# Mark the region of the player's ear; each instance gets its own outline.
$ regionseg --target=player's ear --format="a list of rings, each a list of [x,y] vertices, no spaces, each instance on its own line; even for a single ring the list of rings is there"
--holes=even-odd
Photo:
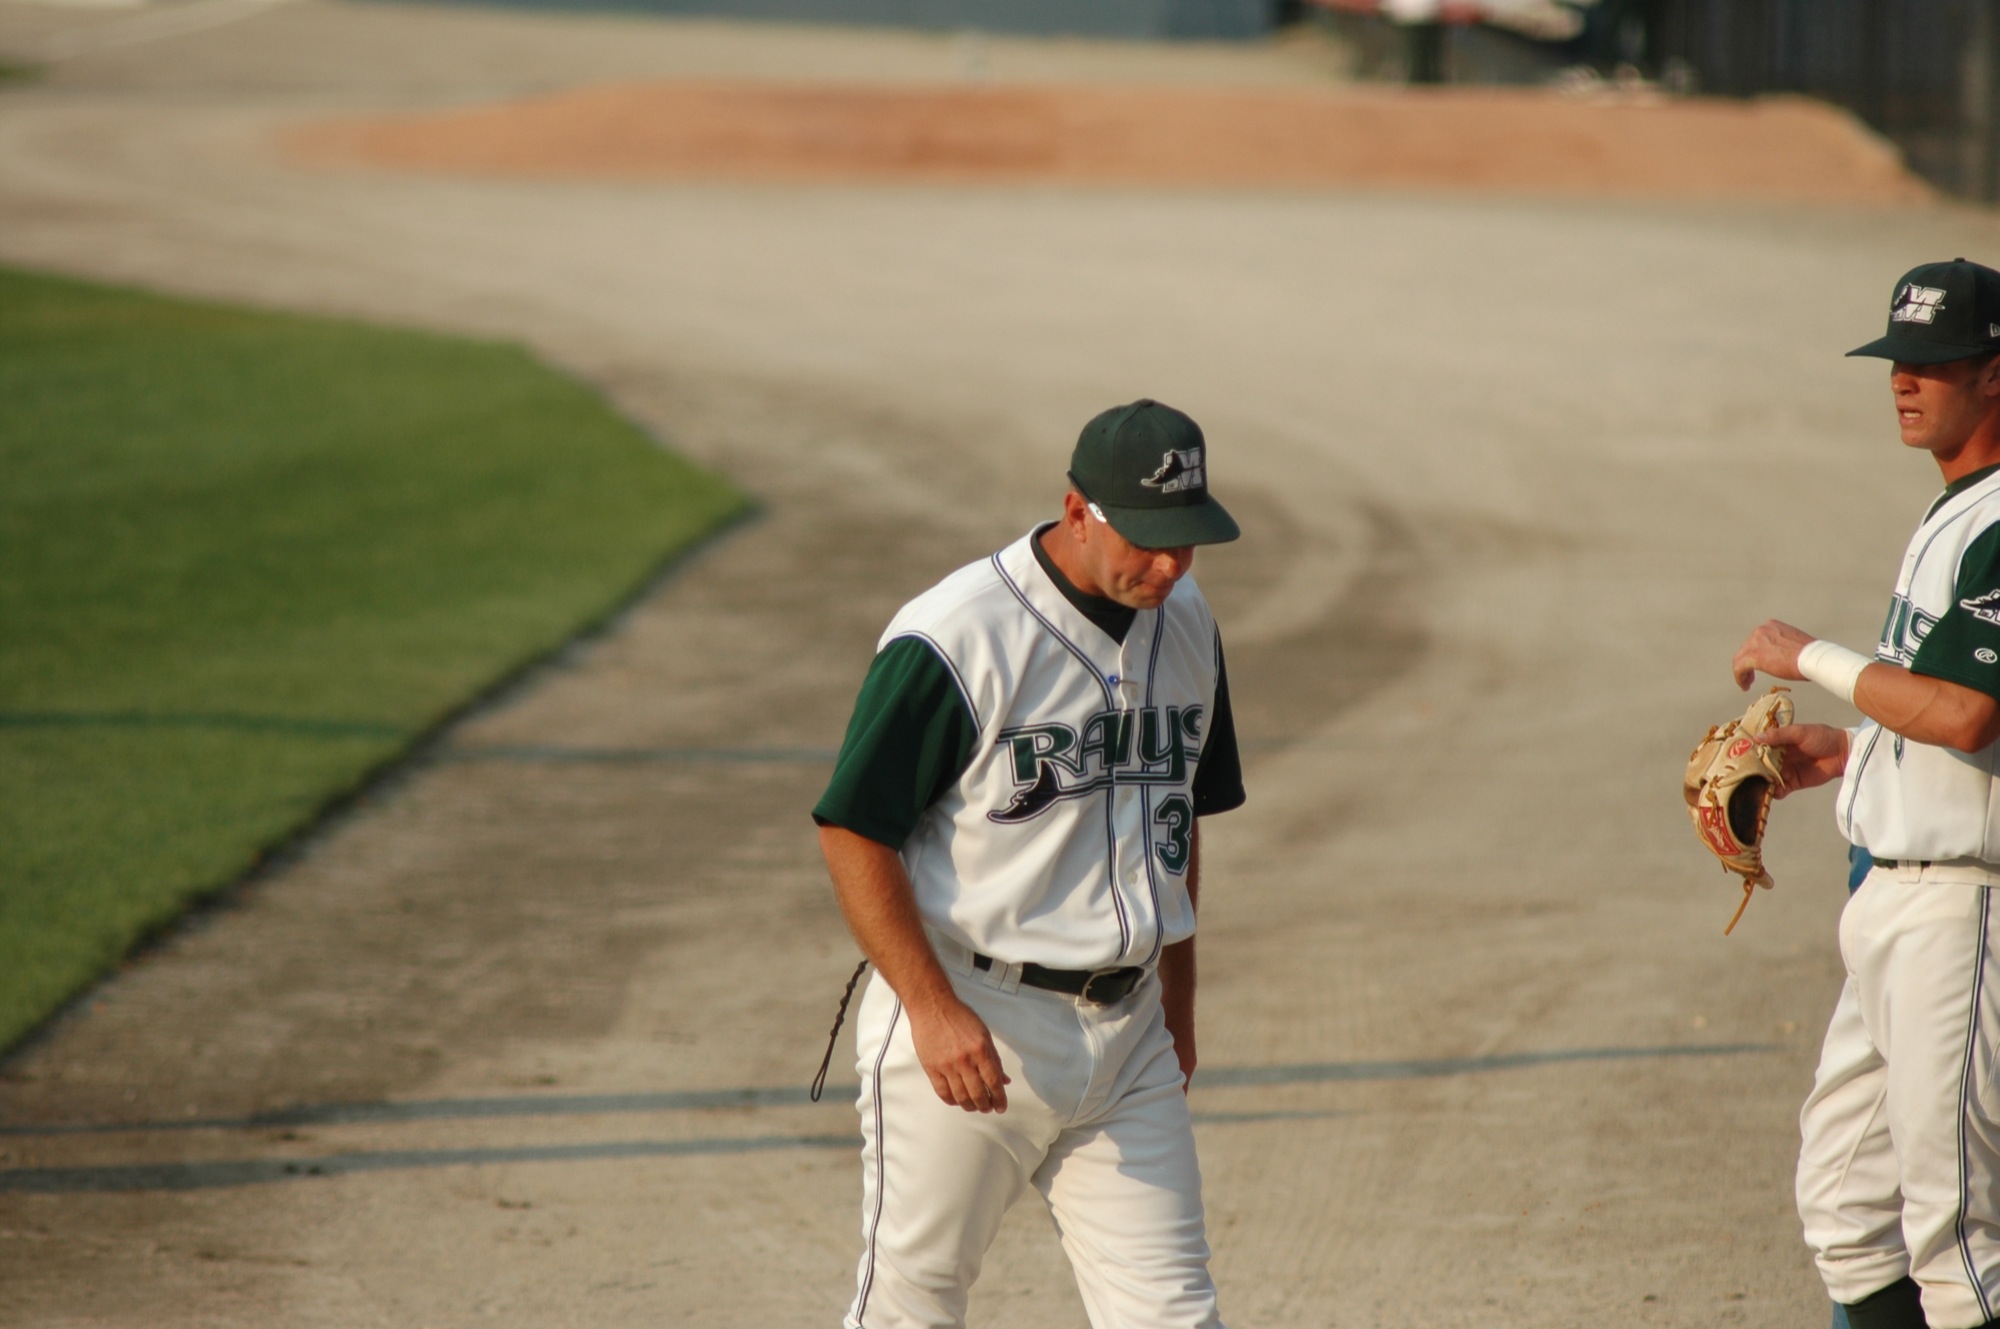
[[[1071,534],[1080,542],[1086,538],[1089,523],[1088,502],[1078,491],[1072,488],[1065,493],[1063,519]]]
[[[1990,398],[2000,398],[2000,352],[1990,354],[1981,362],[1976,380],[1979,391]]]

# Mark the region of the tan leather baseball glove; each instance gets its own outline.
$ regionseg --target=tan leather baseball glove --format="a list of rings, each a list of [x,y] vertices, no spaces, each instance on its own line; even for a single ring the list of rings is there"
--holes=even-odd
[[[1724,934],[1733,931],[1756,887],[1770,888],[1774,882],[1763,866],[1761,847],[1771,803],[1782,780],[1782,754],[1755,741],[1755,736],[1793,722],[1794,708],[1788,688],[1773,687],[1747,709],[1743,717],[1710,729],[1691,754],[1684,777],[1684,794],[1692,822],[1704,845],[1718,858],[1723,869],[1743,877],[1744,897]]]

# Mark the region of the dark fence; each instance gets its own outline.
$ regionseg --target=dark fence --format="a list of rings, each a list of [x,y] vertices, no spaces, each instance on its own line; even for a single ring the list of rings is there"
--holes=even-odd
[[[1267,34],[1278,20],[1277,0],[851,0],[455,0],[459,3],[577,12],[619,11],[661,15],[695,15],[734,19],[903,27],[947,31],[1150,39],[1243,39]]]
[[[1847,107],[1898,145],[1913,170],[1946,191],[1983,201],[2000,197],[2000,102],[1996,43],[2000,43],[2000,0],[1608,0],[1601,0],[1605,18],[1642,37],[1645,64],[1671,81],[1686,80],[1701,92],[1730,96],[1794,91]]]

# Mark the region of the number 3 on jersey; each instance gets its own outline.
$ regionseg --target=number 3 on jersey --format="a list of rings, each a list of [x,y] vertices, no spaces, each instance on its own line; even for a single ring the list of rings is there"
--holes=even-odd
[[[1155,844],[1163,864],[1169,872],[1177,876],[1183,873],[1189,861],[1195,820],[1191,805],[1187,797],[1177,793],[1163,799],[1154,814],[1154,821],[1166,827],[1166,839]]]

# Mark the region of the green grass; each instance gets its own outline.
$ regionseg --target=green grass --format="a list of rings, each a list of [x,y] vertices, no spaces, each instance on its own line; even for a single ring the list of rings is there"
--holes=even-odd
[[[746,507],[727,484],[660,449],[591,393],[510,346],[213,306],[0,269],[0,1050],[11,1044],[191,903],[227,885],[457,706],[619,605],[667,559]]]

